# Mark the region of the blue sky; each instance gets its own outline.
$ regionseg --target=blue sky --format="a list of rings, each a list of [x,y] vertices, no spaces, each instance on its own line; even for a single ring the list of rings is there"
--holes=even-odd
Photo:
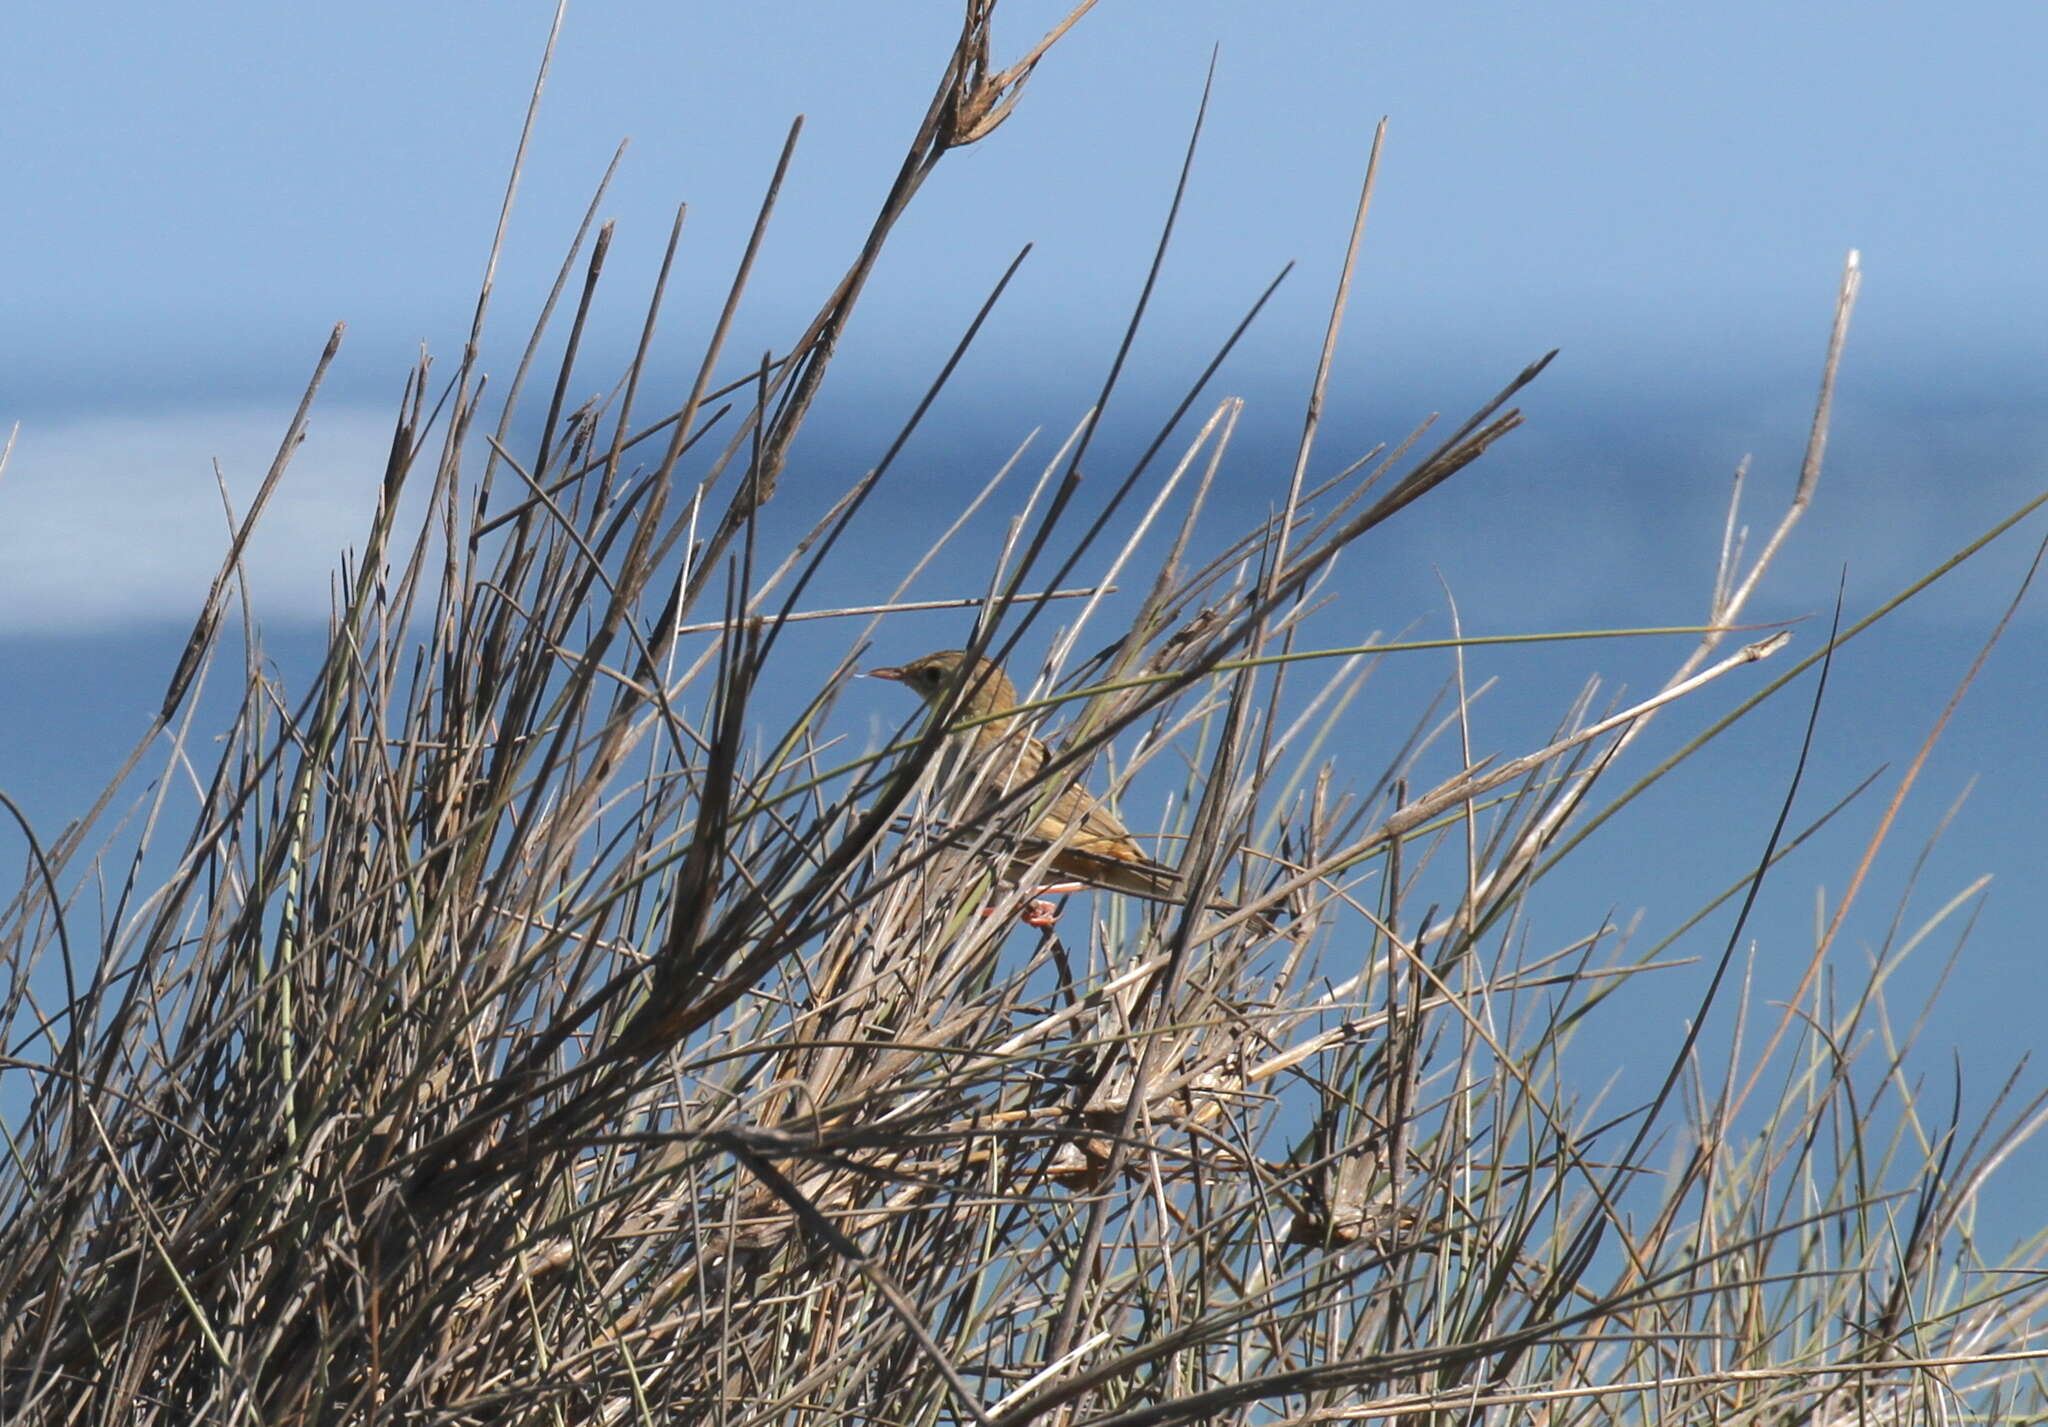
[[[1040,68],[1017,120],[945,166],[902,229],[851,338],[853,365],[877,394],[920,384],[1012,251],[1038,245],[964,386],[1012,398],[1012,423],[1063,423],[1087,396],[1143,269],[1212,46],[1219,78],[1199,168],[1141,369],[1171,385],[1286,260],[1299,263],[1224,389],[1277,397],[1303,384],[1373,121],[1388,114],[1392,130],[1335,406],[1388,423],[1471,404],[1529,357],[1556,345],[1565,355],[1531,402],[1550,439],[1570,446],[1631,559],[1644,515],[1705,518],[1736,458],[1788,459],[1804,417],[1838,263],[1858,245],[1869,275],[1851,351],[1839,454],[1873,453],[1827,533],[1856,577],[1882,583],[2023,489],[2043,445],[2044,273],[2037,256],[2048,182],[2034,57],[2048,45],[2048,11],[2020,4],[1923,8],[1839,4],[1384,7],[1108,1]],[[0,98],[0,178],[18,220],[0,226],[3,416],[24,422],[0,553],[0,628],[106,627],[155,613],[212,560],[219,515],[207,462],[248,490],[330,324],[351,325],[306,468],[345,470],[376,444],[403,370],[423,341],[450,353],[461,339],[549,9],[536,3],[323,8],[259,5],[38,7],[13,22],[22,63]],[[604,212],[620,221],[600,336],[623,348],[675,202],[691,203],[672,332],[714,305],[787,121],[807,115],[804,141],[735,351],[773,346],[812,307],[877,201],[951,34],[951,7],[608,5],[570,8],[500,281],[500,337],[512,342],[618,140],[633,142]],[[286,605],[318,610],[325,589],[298,553],[351,509],[329,479],[307,479],[279,514]],[[1061,7],[1012,1],[1003,35],[1020,46]],[[1900,516],[1938,478],[1955,524]],[[112,529],[80,503],[104,492],[136,528]]]
[[[2018,3],[1407,5],[1105,0],[1043,64],[1005,128],[942,165],[874,278],[806,457],[822,490],[867,467],[1014,251],[1035,252],[882,509],[907,519],[941,506],[1037,425],[1063,431],[1089,401],[1149,257],[1213,48],[1218,78],[1194,181],[1132,389],[1174,392],[1283,263],[1299,266],[1215,389],[1249,399],[1241,500],[1262,510],[1289,448],[1374,122],[1388,115],[1390,138],[1331,406],[1330,459],[1400,433],[1429,410],[1461,415],[1543,350],[1564,352],[1524,403],[1532,424],[1354,569],[1363,632],[1441,621],[1440,573],[1477,629],[1681,622],[1699,617],[1729,471],[1754,454],[1756,518],[1775,510],[1797,466],[1842,255],[1859,247],[1868,276],[1850,343],[1827,482],[1759,616],[1823,611],[1845,570],[1852,610],[1884,596],[2043,485],[2048,170],[2048,7]],[[421,345],[458,354],[551,7],[531,2],[32,6],[9,20],[10,79],[1,90],[0,421],[21,429],[0,493],[0,724],[16,757],[0,776],[44,820],[69,816],[141,727],[225,542],[212,462],[238,498],[252,493],[331,324],[350,331],[311,434],[251,562],[274,636],[320,618],[335,557],[355,539],[403,375]],[[785,344],[844,265],[922,110],[954,27],[952,5],[571,5],[501,270],[493,354],[504,369],[616,144],[632,144],[602,212],[620,225],[593,348],[623,358],[676,202],[691,204],[662,360],[682,363],[715,306],[790,118],[807,126],[734,353]],[[1933,762],[1900,837],[1899,865],[1975,775],[1986,777],[1928,875],[1934,901],[1984,871],[1998,880],[1951,1026],[2012,1058],[2037,1036],[2043,621],[2026,615]],[[1904,764],[2022,569],[2040,520],[2017,543],[1915,606],[1894,634],[1842,661],[1816,788],[1836,793],[1877,763]],[[1720,772],[1659,796],[1732,806],[1693,854],[1716,890],[1761,842],[1730,788],[1767,799],[1788,766],[1784,720]],[[1496,656],[1487,670],[1521,678],[1493,734],[1505,748],[1549,718],[1591,669],[1644,689],[1668,658],[1581,650],[1566,664]],[[1665,847],[1624,838],[1577,884],[1587,906],[1682,914]],[[1771,936],[1794,948],[1848,870],[1854,837],[1787,870]],[[998,45],[1014,54],[1063,8],[1008,0]],[[953,641],[953,629],[907,627],[890,657]]]

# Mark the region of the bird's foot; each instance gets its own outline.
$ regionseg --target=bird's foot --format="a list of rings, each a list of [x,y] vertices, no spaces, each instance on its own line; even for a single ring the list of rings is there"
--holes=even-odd
[[[1039,929],[1051,928],[1056,923],[1060,909],[1059,903],[1047,899],[1051,896],[1062,896],[1085,890],[1087,883],[1071,882],[1042,886],[1035,889],[1034,895],[1020,914],[1020,920],[1024,925]]]
[[[1017,916],[1020,924],[1040,929],[1048,928],[1055,925],[1060,909],[1058,904],[1049,900],[1034,898],[1018,909]],[[991,905],[981,908],[979,915],[983,918],[993,917],[997,909]]]

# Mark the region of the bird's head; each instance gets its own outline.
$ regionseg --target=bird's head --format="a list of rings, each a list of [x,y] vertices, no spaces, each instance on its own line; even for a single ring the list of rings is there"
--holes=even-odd
[[[992,661],[951,648],[930,653],[901,666],[869,670],[868,677],[885,679],[906,685],[931,707],[940,707],[953,689],[964,683],[967,689],[956,715],[962,721],[994,715],[1014,707],[1017,698],[1013,684]],[[1001,731],[1002,722],[983,725],[984,730]]]

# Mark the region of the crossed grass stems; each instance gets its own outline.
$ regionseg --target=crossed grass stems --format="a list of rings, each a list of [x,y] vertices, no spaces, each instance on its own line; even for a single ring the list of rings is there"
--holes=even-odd
[[[1743,902],[1767,870],[1852,801],[1790,824],[1689,923],[1642,951],[1611,925],[1544,953],[1529,946],[1528,890],[1638,792],[1777,694],[1922,586],[1826,641],[1603,804],[1614,768],[1664,707],[1786,649],[1786,636],[1731,639],[1813,492],[1857,270],[1848,268],[1800,483],[1761,551],[1745,555],[1733,506],[1707,617],[1658,694],[1599,714],[1590,681],[1547,744],[1514,758],[1479,757],[1462,630],[1453,629],[1448,700],[1418,710],[1392,749],[1365,750],[1348,715],[1379,662],[1424,646],[1310,647],[1334,560],[1508,434],[1533,366],[1446,439],[1423,429],[1312,484],[1309,464],[1378,154],[1377,139],[1284,502],[1203,560],[1199,520],[1224,481],[1238,403],[1202,404],[1213,364],[1092,510],[1078,476],[1125,366],[1019,502],[1006,463],[881,602],[821,612],[803,598],[953,370],[950,362],[876,466],[772,553],[762,518],[867,272],[925,173],[1003,120],[1052,36],[1009,70],[990,71],[986,6],[975,6],[897,183],[849,273],[790,351],[722,384],[726,339],[797,138],[792,134],[686,401],[635,426],[681,213],[631,362],[607,399],[564,409],[612,234],[595,195],[489,432],[479,359],[490,286],[453,379],[411,374],[364,551],[341,576],[326,652],[296,697],[267,671],[240,559],[305,427],[339,330],[222,567],[151,730],[92,811],[32,854],[5,923],[12,1118],[0,1207],[0,1388],[8,1421],[934,1421],[1131,1423],[1429,1416],[1742,1422],[1993,1420],[2039,1410],[2040,1244],[1988,1263],[1970,1229],[1984,1181],[2039,1118],[2011,1087],[1974,1128],[1922,1102],[1881,996],[1890,969],[1970,903],[1909,932],[1901,914],[1860,983],[1826,960],[1848,897],[1757,1054],[1740,959]],[[974,612],[973,649],[1011,660],[1045,616],[1074,604],[1038,670],[1040,703],[1065,721],[1047,776],[970,825],[942,717],[858,758],[832,737],[834,701],[879,620],[947,603]],[[1061,779],[1088,776],[1111,796],[1157,795],[1166,854],[1189,872],[1187,908],[1093,897],[1043,936],[1011,923],[1019,888],[996,875]],[[1653,1098],[1612,1111],[1572,1088],[1562,1061],[1576,1033],[1716,910],[1737,925],[1693,1024],[1742,1027],[1718,1078],[1689,1037]],[[939,602],[906,597],[938,553],[999,501],[1018,505],[987,591]],[[583,277],[539,435],[522,461],[514,414],[579,260]],[[864,621],[823,677],[783,650],[787,630],[818,617]],[[1143,591],[1121,629],[1103,634],[1111,589]],[[162,770],[126,814],[114,811],[145,762]],[[1105,556],[1104,533],[1142,501],[1131,535]],[[1246,914],[1192,912],[1222,888]]]

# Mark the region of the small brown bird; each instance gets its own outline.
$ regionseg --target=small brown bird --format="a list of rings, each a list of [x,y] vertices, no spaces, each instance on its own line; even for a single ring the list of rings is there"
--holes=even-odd
[[[1016,689],[999,667],[964,650],[937,650],[902,666],[870,670],[868,676],[899,682],[913,690],[934,710],[944,707],[953,689],[964,681],[965,691],[953,716],[957,722],[988,718],[960,734],[974,757],[987,759],[987,801],[991,804],[1036,778],[1050,757],[1048,747],[1025,729],[1019,719],[993,717],[1016,707]],[[1146,856],[1117,816],[1076,784],[1062,788],[1041,815],[1034,832],[1038,847],[1025,846],[1026,856],[1048,844],[1062,843],[1049,864],[1052,870],[1079,883],[1159,901],[1180,901],[1187,893],[1179,872]],[[1229,903],[1211,902],[1213,909],[1226,912],[1239,910]],[[1030,924],[1045,925],[1050,921],[1027,915]]]

